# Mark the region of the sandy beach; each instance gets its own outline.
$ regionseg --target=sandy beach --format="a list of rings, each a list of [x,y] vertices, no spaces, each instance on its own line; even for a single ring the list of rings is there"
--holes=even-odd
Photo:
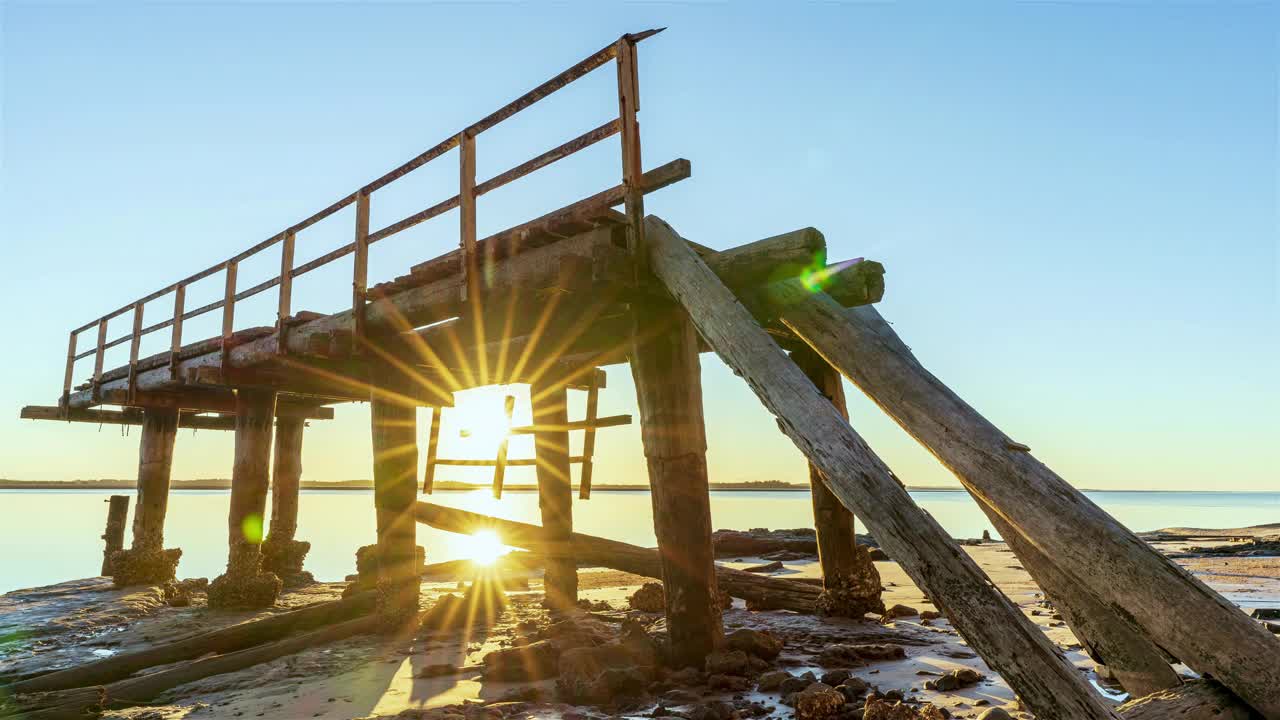
[[[995,707],[1025,718],[1012,691],[965,643],[943,616],[927,619],[935,608],[892,560],[875,563],[882,579],[885,606],[907,606],[913,613],[883,621],[827,618],[784,611],[750,611],[739,599],[723,614],[727,634],[742,628],[768,632],[783,642],[782,652],[763,667],[747,673],[661,673],[637,694],[601,705],[560,703],[554,676],[517,681],[486,669],[486,655],[556,633],[542,602],[541,582],[535,573],[526,588],[508,591],[509,606],[491,624],[452,630],[425,630],[403,637],[361,636],[312,648],[236,672],[211,676],[170,690],[153,703],[107,712],[104,717],[168,720],[204,718],[558,717],[793,717],[795,709],[783,704],[786,687],[767,689],[769,672],[831,680],[862,679],[873,693],[943,708],[952,717],[975,717]],[[268,614],[208,610],[198,592],[188,607],[170,607],[159,587],[113,589],[107,578],[91,578],[10,593],[0,598],[0,622],[5,626],[0,674],[11,680],[155,645]],[[1274,557],[1194,554],[1204,537],[1216,544],[1274,532],[1273,527],[1220,530],[1169,529],[1148,534],[1162,552],[1246,610],[1280,605],[1280,565]],[[1127,698],[1091,660],[1008,548],[999,541],[964,547],[974,560],[1095,686],[1118,704]],[[650,579],[611,570],[583,569],[576,629],[608,641],[636,621],[650,635],[664,632],[662,615],[630,609],[628,597]],[[900,647],[900,657],[832,665],[822,652],[843,642]],[[316,583],[284,592],[271,614],[340,596],[346,583]],[[928,682],[965,667],[982,675],[975,684],[943,691],[925,687]],[[772,575],[791,579],[819,577],[817,559],[788,560]],[[421,598],[424,609],[458,590],[455,579],[422,584]],[[766,562],[760,557],[743,557],[721,562],[740,569]]]

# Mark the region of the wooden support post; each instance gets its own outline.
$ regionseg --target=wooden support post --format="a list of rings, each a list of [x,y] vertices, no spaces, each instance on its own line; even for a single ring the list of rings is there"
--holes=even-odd
[[[230,367],[228,360],[231,349],[231,343],[234,332],[234,313],[236,298],[238,267],[238,262],[234,260],[228,260],[225,266],[225,276],[221,336],[221,367]]]
[[[110,577],[113,573],[112,558],[113,554],[123,549],[123,543],[129,504],[129,497],[124,495],[113,495],[108,499],[109,505],[108,516],[104,533],[101,537],[105,541],[101,575]]]
[[[145,305],[141,302],[136,302],[133,307],[132,318],[133,322],[130,338],[130,349],[128,371],[129,389],[131,400],[136,392],[137,366],[142,335],[144,311]]]
[[[375,508],[377,519],[379,585],[380,589],[379,608],[386,630],[396,629],[417,611],[419,582],[416,572],[416,524],[412,513],[417,493],[416,473],[418,460],[416,406],[399,401],[384,393],[374,393],[371,402],[371,420]],[[371,374],[393,379],[400,371],[377,364],[371,368]]]
[[[269,534],[270,540],[293,541],[296,535],[302,464],[301,460],[303,439],[306,421],[297,417],[279,417],[276,423],[271,491],[272,507]]]
[[[362,353],[362,341],[365,336],[366,328],[368,257],[370,218],[370,196],[363,190],[357,193],[354,246],[352,315],[352,331],[353,337],[352,354]]]
[[[132,549],[136,551],[160,551],[164,546],[164,525],[170,488],[171,470],[179,414],[178,409],[146,408],[144,414],[140,446],[136,501],[132,534]]]
[[[825,587],[829,592],[827,610],[833,614],[859,617],[868,612],[883,611],[880,578],[866,550],[855,545],[855,517],[829,489],[819,469],[810,462],[809,471],[819,558]],[[811,350],[805,349],[791,353],[791,358],[812,382],[821,394],[828,399],[842,417],[848,420],[847,406],[841,376],[833,367]]]
[[[282,582],[275,574],[262,572],[261,544],[263,540],[265,506],[269,485],[273,423],[276,401],[275,392],[241,388],[236,391],[236,420],[234,459],[228,525],[229,550],[227,571],[209,584],[208,597],[210,608],[245,608],[270,606],[278,595]]]
[[[545,604],[554,611],[566,611],[576,605],[578,585],[576,560],[567,552],[567,545],[572,533],[572,497],[568,431],[563,429],[567,421],[567,391],[563,385],[547,385],[534,383],[530,390],[534,427],[547,426],[551,429],[535,431],[536,471],[542,524],[552,542],[564,543],[557,551],[548,554],[544,577]]]
[[[292,231],[286,231],[282,241],[281,262],[276,330],[278,341],[278,353],[287,355],[287,321],[291,313],[292,284],[296,234]]]
[[[581,470],[579,482],[579,499],[590,499],[591,486],[593,471],[593,459],[595,446],[596,422],[598,418],[598,397],[604,371],[597,368],[592,372],[587,391],[586,411]]]
[[[462,268],[461,266],[463,300],[469,300],[474,306],[480,302],[483,289],[483,275],[477,244],[477,215],[475,185],[476,175],[475,137],[464,130],[458,137],[460,169],[459,175],[460,245],[462,252]]]
[[[433,407],[432,416],[429,429],[427,455],[424,470],[423,493],[430,495],[433,491],[434,479],[443,409],[443,407]]]
[[[745,380],[769,410],[778,417],[780,427],[819,469],[826,484],[848,509],[862,509],[861,518],[885,549],[938,605],[968,642],[1020,697],[1027,709],[1043,720],[1100,720],[1114,718],[1108,707],[1050,641],[994,585],[933,518],[919,508],[881,460],[783,352],[683,239],[659,218],[646,218],[646,239],[652,271],[687,312],[703,338]],[[692,327],[687,333],[692,347]]]
[[[494,467],[493,488],[494,497],[500,499],[502,494],[509,446],[509,435],[504,435],[500,442]],[[504,400],[504,410],[507,428],[510,428],[514,409],[515,397],[508,394]]]
[[[186,285],[181,283],[176,286],[174,293],[174,304],[173,321],[171,327],[171,335],[169,365],[170,377],[176,379],[178,372],[179,353],[181,349],[182,338],[183,316],[185,312],[185,301]]]
[[[97,336],[93,377],[93,391],[96,398],[99,392],[103,370],[108,321],[105,317],[98,321],[97,330]]]
[[[642,438],[650,482],[655,531],[660,555],[672,662],[677,666],[701,666],[706,656],[722,643],[723,631],[711,536],[709,485],[705,456],[706,447],[697,338],[692,322],[682,309],[668,301],[654,300],[636,308],[630,361],[641,419]]]
[[[310,548],[310,543],[296,540],[297,523],[302,465],[301,459],[303,438],[306,422],[304,418],[280,416],[276,421],[271,491],[271,517],[268,535],[262,547],[264,557],[263,568],[280,576],[283,580],[296,578],[302,574],[305,557]]]
[[[1280,640],[1208,586],[1156,551],[1016,443],[928,371],[874,308],[844,308],[822,294],[813,295],[787,282],[770,286],[783,323],[817,350],[947,466],[974,496],[987,504],[1070,579],[1065,586],[1093,593],[1105,606],[1122,610],[1121,621],[1135,623],[1152,641],[1200,674],[1211,674],[1266,717],[1280,715]],[[1192,625],[1179,620],[1188,616],[1199,620]]]
[[[76,352],[78,332],[72,331],[69,336],[66,365],[64,371],[63,393],[58,406],[69,410],[69,402],[71,389],[74,381],[74,367]]]
[[[616,52],[617,81],[619,116],[621,123],[621,146],[625,211],[628,220],[627,233],[628,249],[632,252],[638,272],[642,272],[647,261],[641,251],[644,244],[644,211],[641,179],[643,172],[638,116],[639,106],[638,73],[636,45],[630,38],[624,36],[617,41]]]

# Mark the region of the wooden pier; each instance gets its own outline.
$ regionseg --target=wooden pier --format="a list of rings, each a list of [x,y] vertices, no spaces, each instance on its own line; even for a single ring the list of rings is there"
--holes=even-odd
[[[645,169],[641,152],[638,48],[652,31],[624,35],[509,104],[250,248],[71,330],[57,404],[23,408],[22,417],[36,420],[141,425],[137,501],[131,546],[112,552],[109,565],[118,584],[172,581],[182,551],[164,548],[164,518],[177,428],[234,430],[227,570],[209,586],[211,608],[272,605],[286,575],[301,573],[307,544],[295,536],[306,422],[331,419],[338,403],[371,402],[375,525],[375,626],[393,630],[418,611],[417,523],[425,518],[460,531],[481,523],[419,505],[419,487],[430,494],[440,467],[493,466],[495,496],[501,497],[506,467],[533,464],[537,469],[541,528],[512,530],[545,559],[545,602],[553,612],[570,612],[577,601],[577,553],[662,576],[671,666],[697,666],[724,641],[714,554],[699,355],[713,350],[747,382],[809,462],[824,588],[814,594],[813,609],[859,616],[879,603],[879,576],[852,537],[854,513],[1035,715],[1046,720],[1115,717],[1095,691],[907,493],[890,470],[849,424],[840,377],[849,378],[956,473],[1057,602],[1072,608],[1080,639],[1144,693],[1179,683],[1165,653],[1215,679],[1265,716],[1280,718],[1280,641],[1130,533],[927,373],[870,306],[882,298],[884,267],[873,261],[828,262],[822,233],[807,228],[718,251],[689,241],[645,209],[646,196],[692,176],[690,161],[677,158]],[[631,421],[629,416],[600,417],[596,408],[607,378],[601,367],[626,362],[634,378],[658,544],[656,556],[574,533],[573,465],[580,466],[580,499],[590,498],[596,433]],[[617,118],[488,179],[477,178],[475,156],[485,132],[580,78],[611,63],[616,71]],[[613,136],[619,136],[620,178],[595,194],[488,237],[476,236],[481,196]],[[510,432],[534,435],[536,458],[509,458],[505,441],[493,461],[439,457],[440,414],[460,389],[526,383],[531,389],[533,424]],[[369,285],[368,258],[377,242],[455,209],[460,219],[458,248],[431,252],[395,280]],[[457,149],[458,192],[382,228],[370,227],[370,209],[381,189]],[[295,278],[351,255],[350,307],[333,314],[297,311],[291,297]],[[352,241],[298,265],[294,253],[313,225],[350,206],[354,220]],[[269,326],[236,329],[236,304],[272,289],[278,293],[276,318]],[[239,264],[268,250],[279,252],[279,274],[247,289],[236,281]],[[218,301],[188,309],[187,287],[220,275],[225,290]],[[183,337],[184,322],[217,311],[222,332],[211,339]],[[1103,624],[1126,628],[1132,638],[1124,647],[1089,637]],[[163,330],[170,338],[168,351],[140,358],[141,338]],[[433,408],[423,462],[419,458],[418,408]],[[568,417],[568,391],[587,392],[586,417]],[[105,351],[128,343],[128,364],[104,368]],[[144,308],[168,297],[173,311],[147,325]],[[790,608],[804,606],[808,591],[781,589]],[[769,593],[767,582],[734,579],[749,592]],[[569,434],[584,432],[583,453],[570,455]],[[93,365],[87,383],[75,383],[80,361]]]

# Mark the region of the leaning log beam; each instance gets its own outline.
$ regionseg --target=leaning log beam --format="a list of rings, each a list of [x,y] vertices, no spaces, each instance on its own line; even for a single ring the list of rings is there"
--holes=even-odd
[[[1182,679],[1166,660],[1161,650],[1138,629],[1060,570],[1053,561],[1020,534],[994,509],[979,500],[980,507],[990,520],[995,529],[1057,610],[1071,631],[1097,662],[1104,664],[1125,690],[1134,698],[1180,686]]]
[[[1210,674],[1267,717],[1280,717],[1280,640],[1213,590],[1141,540],[976,411],[927,370],[874,308],[845,309],[823,295],[810,293],[791,280],[770,287],[784,323],[836,367],[950,469],[975,498],[988,505],[1078,584],[1137,624],[1152,641],[1201,674]]]
[[[1030,711],[1046,720],[1074,720],[1112,718],[1112,713],[1062,654],[997,588],[930,515],[920,509],[884,464],[734,297],[670,226],[652,215],[645,219],[650,268],[691,316],[704,338],[730,367],[745,379],[768,409],[778,417],[780,427],[820,471],[828,486],[844,505],[859,514],[875,537],[922,589],[929,593],[972,646],[1007,681]]]
[[[821,588],[815,585],[751,573],[716,565],[715,570],[718,588],[733,597],[745,599],[750,607],[758,609],[781,609],[813,614]],[[416,521],[441,530],[468,535],[482,529],[494,531],[504,544],[529,550],[541,554],[562,549],[553,547],[545,530],[537,526],[493,517],[419,501],[415,506]],[[570,536],[568,554],[572,555],[580,567],[598,566],[662,580],[663,566],[658,551],[581,533],[574,533]]]
[[[211,653],[227,653],[279,639],[292,634],[351,619],[369,613],[375,605],[375,593],[365,592],[338,600],[328,601],[206,632],[164,644],[106,658],[41,675],[9,685],[4,690],[10,693],[36,693],[105,684],[128,677],[141,670],[191,659]]]

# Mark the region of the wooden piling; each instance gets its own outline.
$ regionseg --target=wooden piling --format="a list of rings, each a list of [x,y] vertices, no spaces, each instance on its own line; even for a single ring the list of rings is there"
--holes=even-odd
[[[823,575],[824,588],[828,591],[824,609],[832,614],[860,617],[867,612],[882,611],[880,578],[865,548],[857,548],[855,540],[855,517],[829,489],[818,468],[810,462],[809,472],[819,559]],[[801,349],[791,353],[791,358],[845,419],[849,418],[841,376],[832,366],[811,350]]]
[[[262,548],[264,557],[263,568],[290,582],[297,578],[309,580],[309,576],[302,576],[305,557],[310,548],[310,543],[296,540],[300,485],[302,472],[301,452],[306,421],[302,418],[281,416],[276,422],[271,489],[271,515],[269,531]]]
[[[418,578],[416,574],[416,524],[412,513],[417,494],[417,407],[388,395],[374,394],[371,403],[371,425],[373,457],[374,499],[377,518],[379,611],[384,629],[394,630],[418,610]]]
[[[564,385],[535,383],[530,388],[533,422],[536,429],[534,434],[535,444],[536,470],[542,525],[550,538],[566,550],[573,531],[569,444],[569,435],[567,429],[567,391]],[[564,611],[573,607],[577,601],[578,581],[575,558],[563,551],[549,554],[545,567],[544,580],[545,604],[554,611]]]
[[[157,551],[162,549],[164,540],[164,524],[168,500],[173,453],[178,422],[178,410],[170,408],[147,408],[144,412],[142,432],[140,443],[137,494],[132,532],[132,548],[136,551]]]
[[[711,539],[710,502],[697,335],[687,313],[669,301],[654,300],[636,308],[630,361],[640,410],[643,447],[647,461],[656,536],[661,557],[671,658],[675,666],[701,666],[705,657],[724,640]]]
[[[114,553],[123,549],[123,542],[129,503],[129,497],[122,495],[111,495],[109,500],[108,518],[102,538],[105,542],[101,575],[110,577],[113,573],[112,566],[112,557]]]
[[[302,471],[301,455],[304,431],[306,423],[304,419],[293,417],[282,417],[277,420],[276,427],[271,488],[272,506],[269,535],[272,540],[289,541],[294,540],[296,535],[300,486]]]
[[[262,572],[261,545],[263,538],[265,508],[268,489],[276,395],[273,391],[240,388],[236,392],[236,427],[230,503],[228,518],[228,539],[229,543],[227,571],[211,583],[208,592],[210,608],[251,608],[272,606],[281,588],[281,580],[274,573]]]

